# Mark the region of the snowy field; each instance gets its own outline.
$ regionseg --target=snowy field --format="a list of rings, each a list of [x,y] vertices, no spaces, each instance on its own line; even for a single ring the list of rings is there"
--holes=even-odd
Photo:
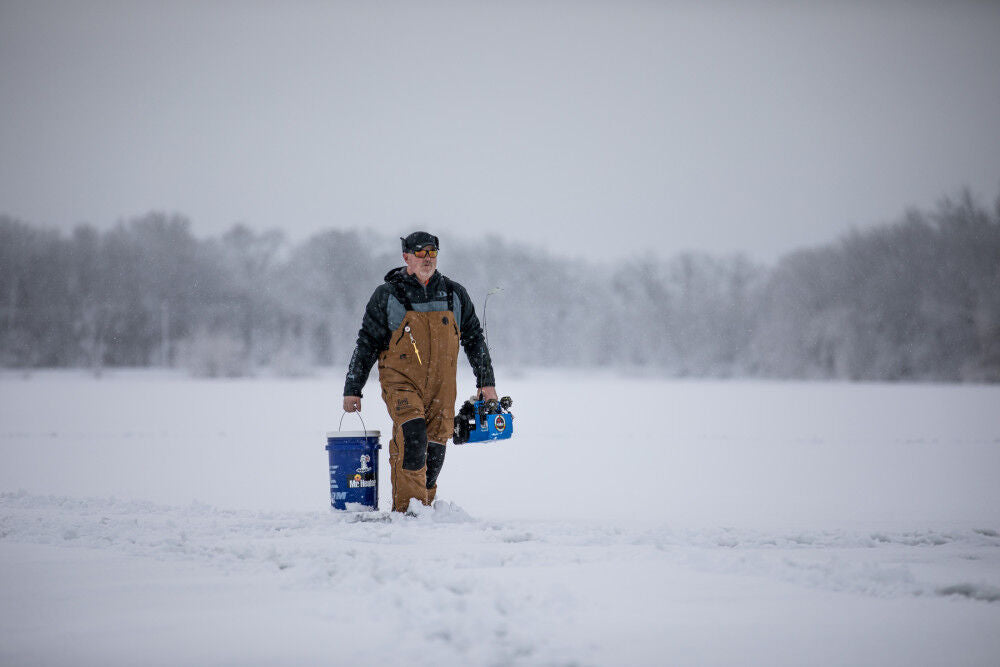
[[[971,386],[675,381],[576,371],[503,371],[498,389],[514,398],[516,437],[500,444],[449,446],[438,497],[448,502],[417,517],[390,516],[378,522],[328,510],[325,433],[339,426],[341,374],[304,379],[196,380],[166,372],[110,372],[99,380],[80,372],[0,373],[0,665],[999,665],[1000,661],[1000,387]],[[382,481],[387,482],[388,419],[374,384],[368,385],[363,414],[368,428],[382,430]],[[465,366],[461,369],[460,397],[473,393]],[[382,484],[381,506],[389,504],[389,484]],[[357,417],[348,416],[343,428],[359,429]]]

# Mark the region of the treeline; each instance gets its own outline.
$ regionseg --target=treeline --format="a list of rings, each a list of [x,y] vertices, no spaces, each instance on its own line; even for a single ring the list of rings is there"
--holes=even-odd
[[[486,290],[499,285],[504,291],[490,298],[485,314],[493,358],[500,365],[630,366],[678,376],[812,378],[887,380],[1000,381],[1000,199],[990,212],[966,193],[929,211],[911,211],[894,224],[854,233],[828,246],[793,253],[767,268],[740,256],[720,257],[688,253],[665,260],[649,256],[605,267],[553,257],[545,252],[491,238],[470,244],[444,238],[439,268],[467,286],[481,311]],[[198,240],[184,217],[150,213],[103,232],[81,225],[68,235],[0,216],[0,365],[10,367],[181,366],[203,376],[239,376],[267,369],[286,375],[304,374],[316,366],[346,367],[367,298],[389,268],[401,265],[397,240],[364,232],[331,230],[294,245],[277,231],[256,232],[239,225],[217,238]]]

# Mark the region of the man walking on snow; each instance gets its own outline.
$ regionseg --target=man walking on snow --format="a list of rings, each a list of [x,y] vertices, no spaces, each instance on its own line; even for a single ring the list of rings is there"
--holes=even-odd
[[[491,360],[473,304],[465,288],[437,272],[438,237],[419,231],[401,239],[405,266],[391,270],[369,300],[345,382],[343,407],[346,412],[360,411],[362,391],[374,362],[378,360],[382,396],[393,422],[393,435],[390,445],[391,480],[394,511],[406,511],[413,497],[427,506],[433,502],[437,489],[436,482],[444,461],[446,441],[453,435],[458,347],[462,345],[476,376],[477,386],[484,399],[497,398]]]

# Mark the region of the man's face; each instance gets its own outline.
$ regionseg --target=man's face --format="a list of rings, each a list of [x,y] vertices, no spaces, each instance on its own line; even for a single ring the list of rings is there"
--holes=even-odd
[[[431,257],[428,251],[422,258],[413,253],[403,253],[403,257],[409,273],[425,276],[430,276],[436,270],[437,262],[437,257]],[[434,246],[426,246],[423,250],[431,250]]]

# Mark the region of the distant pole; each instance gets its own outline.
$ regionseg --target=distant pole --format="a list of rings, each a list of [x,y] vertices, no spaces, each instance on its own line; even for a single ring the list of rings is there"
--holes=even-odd
[[[162,367],[167,367],[169,364],[169,309],[166,299],[161,302],[160,314],[161,316],[161,349],[160,354]]]

